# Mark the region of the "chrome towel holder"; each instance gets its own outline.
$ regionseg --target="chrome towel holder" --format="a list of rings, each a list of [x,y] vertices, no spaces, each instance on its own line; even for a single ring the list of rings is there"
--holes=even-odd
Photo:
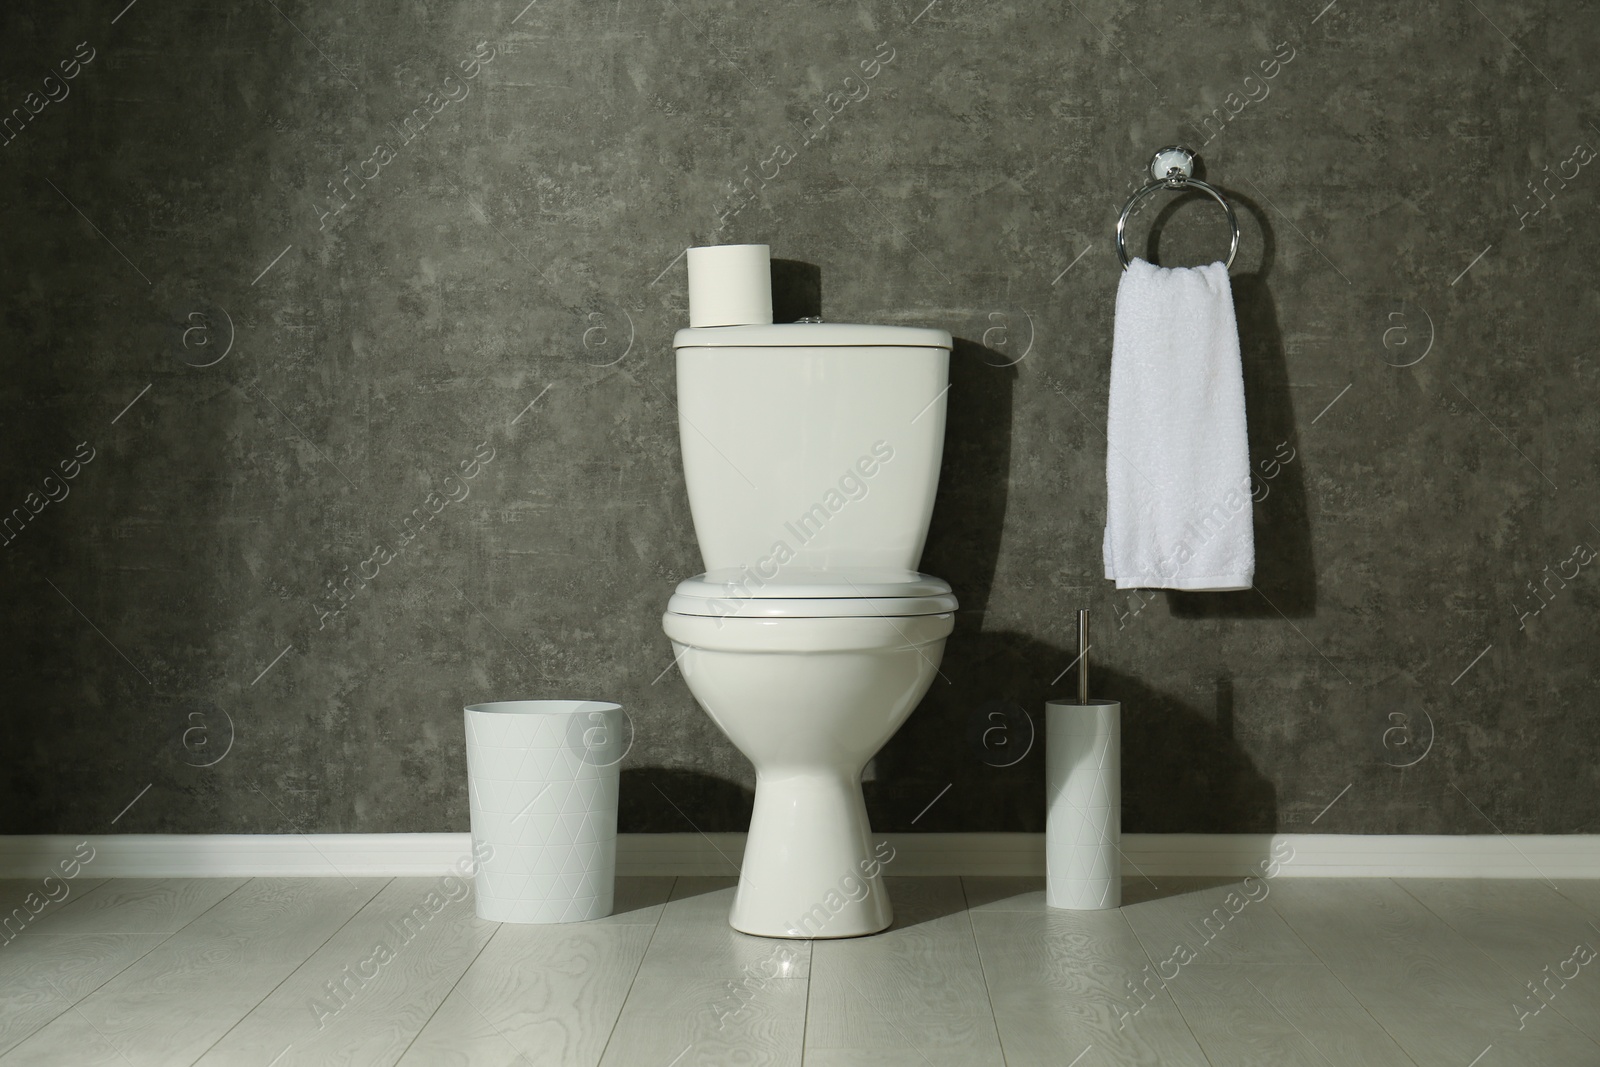
[[[1134,193],[1125,204],[1116,224],[1116,250],[1124,271],[1131,265],[1125,243],[1125,230],[1127,221],[1136,205],[1147,196],[1161,189],[1180,190],[1191,188],[1197,189],[1209,195],[1219,203],[1226,213],[1232,234],[1230,249],[1224,267],[1230,268],[1239,245],[1240,231],[1236,215],[1230,203],[1215,187],[1193,176],[1197,154],[1186,146],[1175,145],[1161,148],[1156,152],[1149,165],[1152,181]]]

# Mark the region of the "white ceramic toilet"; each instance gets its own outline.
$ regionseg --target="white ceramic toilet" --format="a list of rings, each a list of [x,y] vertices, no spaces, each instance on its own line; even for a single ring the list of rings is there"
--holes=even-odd
[[[689,500],[706,573],[679,584],[662,622],[692,695],[757,769],[754,809],[730,924],[744,933],[773,937],[847,937],[873,933],[889,927],[893,915],[878,872],[890,852],[871,837],[859,779],[866,763],[896,731],[934,681],[957,603],[945,581],[916,572],[932,511],[942,455],[951,336],[943,330],[819,323],[770,324],[770,292],[765,276],[765,245],[691,249],[691,322],[675,336],[680,437]]]

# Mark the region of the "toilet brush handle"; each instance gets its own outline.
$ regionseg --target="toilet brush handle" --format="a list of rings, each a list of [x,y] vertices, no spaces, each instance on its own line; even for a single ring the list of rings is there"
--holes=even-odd
[[[1078,655],[1077,664],[1078,702],[1081,706],[1089,702],[1088,667],[1089,635],[1089,613],[1087,609],[1078,609]]]

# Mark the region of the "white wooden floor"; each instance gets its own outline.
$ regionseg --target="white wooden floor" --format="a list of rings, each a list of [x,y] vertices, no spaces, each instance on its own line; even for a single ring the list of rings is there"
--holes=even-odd
[[[603,921],[561,926],[494,925],[474,918],[471,898],[428,900],[436,879],[75,880],[70,898],[46,907],[0,950],[0,1065],[64,1065],[581,1065],[804,1064],[810,1067],[990,1065],[1416,1065],[1420,1067],[1575,1067],[1600,1064],[1600,883],[1276,879],[1245,894],[1238,885],[1171,879],[1127,885],[1129,904],[1116,912],[1068,913],[1044,908],[1040,879],[889,878],[897,924],[875,938],[781,943],[739,935],[726,926],[732,879],[634,878],[619,881],[617,914]],[[37,885],[0,881],[6,914]]]

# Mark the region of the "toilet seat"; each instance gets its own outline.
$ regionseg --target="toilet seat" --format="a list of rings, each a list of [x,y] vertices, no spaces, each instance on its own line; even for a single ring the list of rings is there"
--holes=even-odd
[[[670,614],[724,618],[884,618],[943,614],[955,611],[959,604],[948,583],[930,575],[900,570],[859,568],[827,570],[786,570],[765,581],[747,569],[713,571],[680,582],[666,609]]]
[[[662,616],[663,630],[678,649],[689,648],[704,652],[748,654],[751,670],[769,669],[760,664],[764,654],[840,653],[882,655],[939,644],[954,630],[954,612],[896,617],[798,617],[726,618],[668,612]],[[699,669],[690,662],[684,677]]]

